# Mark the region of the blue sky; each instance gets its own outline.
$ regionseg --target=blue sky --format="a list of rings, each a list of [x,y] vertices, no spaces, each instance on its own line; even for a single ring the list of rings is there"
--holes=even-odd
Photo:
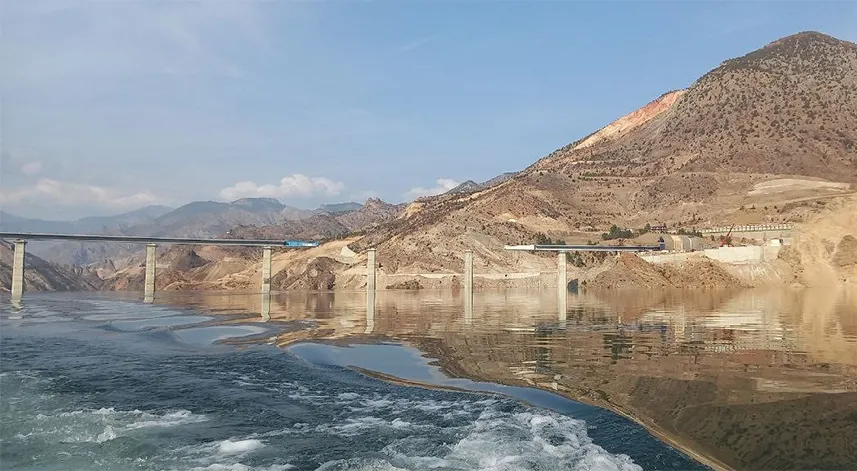
[[[409,200],[468,179],[483,181],[505,171],[517,170],[672,89],[683,88],[719,63],[801,30],[816,30],[853,41],[857,40],[857,2],[621,2],[444,0],[354,1],[143,1],[1,0],[3,37],[0,46],[2,113],[0,209],[24,216],[63,219],[120,212],[155,203],[176,206],[192,200],[227,200],[244,196],[271,196],[298,207],[377,196],[392,202]]]

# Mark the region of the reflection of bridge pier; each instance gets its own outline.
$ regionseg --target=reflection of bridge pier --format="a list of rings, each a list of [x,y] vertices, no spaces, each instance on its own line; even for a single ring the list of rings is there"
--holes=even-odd
[[[464,317],[466,325],[472,325],[473,305],[473,253],[469,250],[465,252],[464,263],[464,278],[463,282],[464,286]]]
[[[557,279],[558,301],[558,320],[565,323],[567,316],[568,283],[567,278],[567,252],[561,250],[558,254],[558,275]]]
[[[375,328],[376,302],[376,293],[373,291],[369,291],[367,294],[366,319],[366,326],[364,330],[364,334],[369,334],[373,332]]]
[[[270,320],[271,296],[270,292],[263,292],[261,295],[261,302],[260,313],[263,322],[267,322]]]

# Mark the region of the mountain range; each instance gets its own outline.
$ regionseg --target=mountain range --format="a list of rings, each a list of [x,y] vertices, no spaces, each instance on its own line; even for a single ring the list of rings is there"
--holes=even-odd
[[[0,230],[10,232],[45,232],[83,234],[106,234],[135,236],[209,238],[223,237],[230,230],[241,227],[280,227],[279,233],[294,237],[321,239],[338,236],[381,221],[398,207],[373,198],[364,205],[352,202],[322,205],[315,210],[305,210],[285,205],[273,198],[245,198],[228,203],[209,201],[192,202],[174,209],[162,206],[150,206],[114,216],[90,217],[72,221],[51,221],[23,218],[0,211]],[[127,257],[141,252],[141,247],[134,244],[58,242],[30,242],[28,251],[49,261],[64,265],[79,266]]]
[[[815,32],[803,32],[778,40],[738,58],[726,60],[685,89],[668,91],[639,109],[543,157],[520,172],[509,172],[481,184],[469,180],[443,195],[420,198],[406,205],[390,205],[373,199],[360,206],[338,205],[307,212],[265,199],[240,200],[230,203],[196,202],[121,229],[125,233],[186,236],[248,235],[272,237],[314,236],[335,241],[299,256],[285,255],[280,266],[292,286],[303,286],[300,273],[328,273],[324,286],[356,284],[355,267],[366,260],[360,255],[373,246],[384,273],[460,273],[464,250],[474,250],[474,262],[481,271],[502,273],[545,270],[553,262],[537,255],[505,252],[505,244],[530,243],[542,236],[585,244],[613,225],[638,228],[651,223],[687,228],[736,223],[801,222],[822,210],[829,201],[854,194],[857,173],[857,45]],[[217,286],[230,287],[235,274],[253,271],[258,259],[255,252],[206,251],[192,254],[174,248],[162,255],[167,260],[186,260],[193,270],[176,270],[172,276],[182,288],[192,287],[199,275],[211,286],[217,276],[226,281]],[[131,286],[140,275],[136,270],[112,287]],[[121,266],[109,276],[123,278]]]

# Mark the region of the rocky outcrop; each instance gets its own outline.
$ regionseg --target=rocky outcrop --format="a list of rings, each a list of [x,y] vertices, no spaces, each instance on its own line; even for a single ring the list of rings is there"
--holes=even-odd
[[[857,285],[857,197],[833,201],[825,212],[812,218],[804,224],[799,225],[795,228],[793,242],[790,246],[783,247],[778,256],[781,272],[794,284],[811,287],[827,287],[841,284]]]
[[[399,282],[387,286],[386,289],[397,290],[418,290],[423,288],[419,280],[409,280],[405,281]]]
[[[681,264],[657,265],[647,262],[636,255],[622,252],[615,260],[605,262],[606,267],[597,270],[591,278],[583,280],[582,285],[587,289],[599,290],[636,289],[648,290],[653,289],[718,289],[747,287],[746,284],[731,274],[718,262],[702,257],[695,260],[691,259]]]
[[[271,282],[271,286],[273,290],[300,289],[315,291],[328,291],[336,288],[336,280],[337,272],[344,268],[345,265],[329,257],[318,257],[309,262],[306,266],[299,269],[288,269],[281,271],[272,277]]]
[[[677,90],[666,93],[639,109],[625,116],[616,120],[588,137],[572,148],[575,151],[586,148],[606,139],[613,138],[630,131],[647,122],[670,108],[685,92],[685,90]]]
[[[369,198],[362,207],[356,210],[337,215],[336,220],[352,231],[361,231],[393,220],[402,212],[405,206],[400,204],[398,205],[389,204],[377,198]]]

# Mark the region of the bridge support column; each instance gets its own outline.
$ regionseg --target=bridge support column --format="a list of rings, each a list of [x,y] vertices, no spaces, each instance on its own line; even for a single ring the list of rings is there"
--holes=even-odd
[[[558,274],[557,278],[558,310],[560,318],[564,319],[567,311],[567,295],[568,291],[567,270],[567,252],[561,251],[558,254]]]
[[[368,293],[374,293],[376,290],[376,249],[369,249],[367,252],[367,273],[366,288]]]
[[[469,292],[472,293],[473,287],[473,255],[472,251],[467,250],[464,255],[464,278],[463,282],[465,293]]]
[[[13,302],[18,302],[21,300],[23,293],[24,275],[25,253],[26,240],[17,240],[14,242],[13,265],[11,287],[11,296]]]
[[[263,256],[261,272],[262,276],[261,292],[264,294],[270,293],[271,289],[272,256],[272,246],[263,246]]]
[[[153,302],[155,289],[156,254],[156,244],[147,244],[146,249],[145,277],[144,284],[144,302],[149,303]]]

